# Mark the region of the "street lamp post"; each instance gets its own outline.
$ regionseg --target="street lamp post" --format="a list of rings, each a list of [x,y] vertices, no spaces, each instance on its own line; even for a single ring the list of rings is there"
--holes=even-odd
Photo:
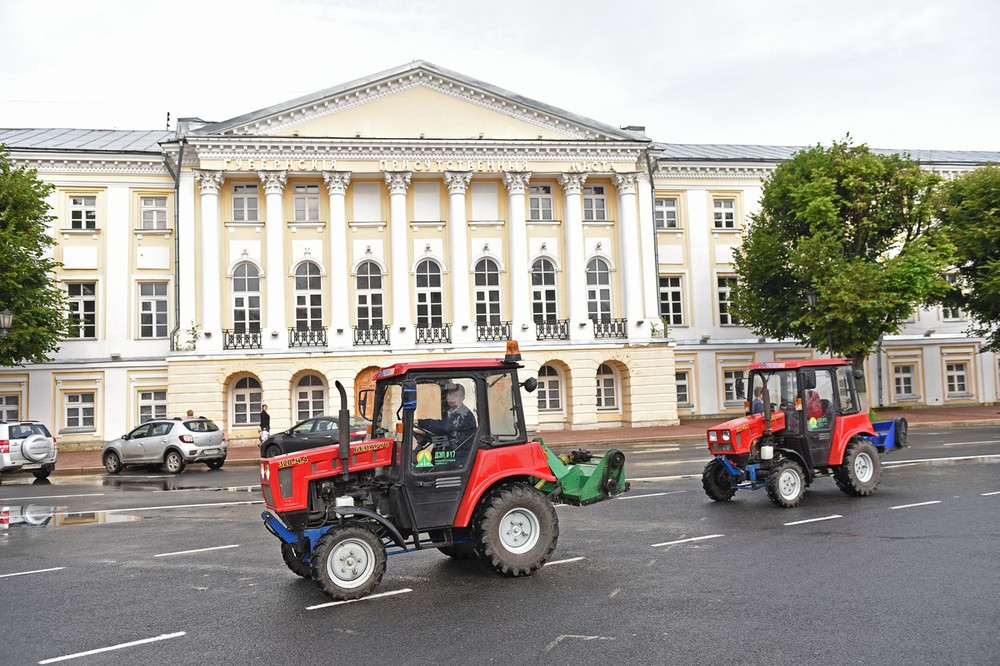
[[[13,313],[8,309],[6,308],[2,311],[0,311],[0,338],[6,338],[10,329],[13,318]]]
[[[814,313],[817,300],[817,293],[811,290],[806,294],[810,311]],[[827,328],[828,349],[831,359],[834,355],[833,352],[831,335],[829,329]]]

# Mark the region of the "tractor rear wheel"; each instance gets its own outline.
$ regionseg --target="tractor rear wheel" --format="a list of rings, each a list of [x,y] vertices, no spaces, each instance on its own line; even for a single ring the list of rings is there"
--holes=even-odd
[[[310,560],[311,574],[317,586],[327,595],[338,600],[349,600],[367,596],[380,582],[386,570],[386,551],[381,539],[369,528],[359,525],[333,528],[317,541]]]
[[[705,468],[702,475],[702,485],[707,495],[712,499],[716,501],[723,502],[730,501],[736,493],[736,489],[731,486],[730,481],[731,477],[723,464],[719,459],[715,458],[708,463]]]
[[[846,494],[850,496],[866,496],[874,494],[880,481],[881,465],[877,450],[868,440],[856,437],[850,441],[845,450],[843,463],[834,468],[834,478],[839,488]]]
[[[802,467],[797,463],[791,460],[784,460],[775,466],[768,477],[766,489],[769,497],[776,506],[783,508],[792,508],[799,505],[805,490],[805,479]]]
[[[474,532],[474,541],[477,551],[488,566],[501,575],[513,577],[531,575],[544,565],[556,546],[559,534],[558,521],[555,509],[547,497],[531,485],[518,483],[502,487],[492,493],[480,506]]]
[[[281,542],[281,552],[283,560],[290,570],[297,575],[308,579],[311,575],[310,564],[303,559],[296,551],[295,547],[291,544]]]

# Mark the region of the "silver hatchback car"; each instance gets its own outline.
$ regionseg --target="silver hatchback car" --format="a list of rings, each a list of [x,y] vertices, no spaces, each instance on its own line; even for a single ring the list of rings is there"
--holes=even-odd
[[[106,443],[102,452],[102,459],[105,470],[111,474],[117,474],[128,465],[161,465],[166,472],[173,474],[180,473],[188,463],[205,463],[211,469],[218,469],[223,466],[228,452],[224,434],[212,420],[200,417],[185,419],[165,419],[146,422],[120,438]]]

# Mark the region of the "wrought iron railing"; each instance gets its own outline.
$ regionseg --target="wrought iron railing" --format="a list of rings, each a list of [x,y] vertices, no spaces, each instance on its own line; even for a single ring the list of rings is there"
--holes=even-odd
[[[289,347],[323,347],[327,346],[327,327],[319,329],[304,329],[288,328],[288,343]]]
[[[451,325],[447,324],[440,326],[415,326],[415,342],[418,344],[441,343],[451,343]]]
[[[552,320],[535,322],[536,328],[536,340],[557,339],[564,340],[569,338],[569,319],[562,320]]]
[[[627,331],[626,318],[615,319],[593,320],[594,334],[595,338],[627,338]]]
[[[238,332],[233,330],[223,329],[223,349],[260,349],[262,346],[262,334],[260,331]]]
[[[505,341],[511,339],[511,322],[501,322],[496,324],[476,324],[477,341]]]
[[[364,328],[354,327],[354,346],[386,345],[390,344],[389,326],[382,326],[380,327],[368,327]]]

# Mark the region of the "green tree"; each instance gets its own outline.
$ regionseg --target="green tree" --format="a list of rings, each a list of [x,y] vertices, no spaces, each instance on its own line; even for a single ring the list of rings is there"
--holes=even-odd
[[[962,278],[959,282],[959,288],[953,289],[946,302],[964,308],[973,318],[972,332],[987,338],[987,349],[1000,352],[1000,166],[989,166],[972,171],[944,184],[938,193],[936,214],[950,240],[956,247],[956,265]]]
[[[54,285],[54,269],[59,265],[45,254],[53,242],[46,232],[47,224],[52,220],[46,198],[53,187],[38,180],[35,171],[13,164],[5,147],[0,146],[0,310],[6,307],[13,313],[12,327],[7,337],[0,339],[0,366],[10,366],[26,362],[41,362],[49,359],[49,354],[57,350],[65,331],[65,318],[61,291]]]
[[[949,289],[943,274],[953,250],[933,224],[931,195],[940,178],[923,170],[906,156],[874,154],[866,145],[853,146],[849,137],[828,147],[816,146],[799,152],[778,167],[763,187],[761,208],[734,260],[739,282],[733,293],[734,313],[757,335],[799,340],[813,348],[854,359],[857,368],[882,334],[896,333],[917,303],[935,302]],[[808,292],[815,293],[815,308],[809,307]]]

